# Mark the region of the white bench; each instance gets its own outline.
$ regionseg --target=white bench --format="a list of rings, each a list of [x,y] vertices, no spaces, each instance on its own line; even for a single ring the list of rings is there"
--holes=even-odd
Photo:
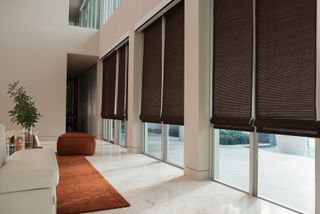
[[[22,213],[43,214],[47,214],[56,213],[56,189],[59,179],[59,172],[55,153],[51,151],[43,149],[25,150],[16,152],[13,154],[5,161],[5,152],[6,148],[4,136],[4,126],[0,125],[0,213],[7,214],[18,214]]]

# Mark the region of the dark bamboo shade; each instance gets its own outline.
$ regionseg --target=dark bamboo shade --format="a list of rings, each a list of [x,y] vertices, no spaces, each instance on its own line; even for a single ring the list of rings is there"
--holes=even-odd
[[[166,21],[165,40],[164,63],[164,70],[163,93],[163,97],[162,118],[163,123],[167,124],[171,124],[182,125],[184,124],[184,6],[183,2],[180,3],[165,15]]]
[[[257,70],[256,111],[256,119],[255,124],[260,132],[297,135],[314,137],[318,135],[316,119],[316,11],[317,6],[315,0],[295,0],[291,1],[283,0],[258,0],[257,5]]]
[[[144,122],[151,122],[160,123],[161,121],[160,117],[161,105],[161,95],[162,73],[162,24],[161,18],[156,21],[144,31],[143,65],[142,85],[142,89],[141,110],[140,119]]]
[[[126,84],[125,88],[126,92],[125,103],[125,119],[128,119],[128,80],[129,74],[128,72],[129,68],[128,70],[129,66],[129,43],[127,43],[126,46],[127,47],[126,52],[126,69],[125,67],[126,71]]]
[[[116,52],[114,52],[103,61],[103,82],[102,101],[102,105],[101,116],[106,119],[115,119],[114,104],[115,106],[115,94],[116,68],[117,56]]]
[[[213,92],[212,117],[211,121],[215,128],[231,129],[247,131],[253,131],[250,121],[252,112],[252,79],[253,45],[253,5],[252,0],[214,0],[214,25],[213,70]]]
[[[125,98],[126,82],[125,77],[126,79],[126,44],[125,44],[119,48],[118,51],[118,58],[119,56],[118,65],[118,74],[117,101],[117,109],[115,117],[119,120],[124,120],[125,118]]]

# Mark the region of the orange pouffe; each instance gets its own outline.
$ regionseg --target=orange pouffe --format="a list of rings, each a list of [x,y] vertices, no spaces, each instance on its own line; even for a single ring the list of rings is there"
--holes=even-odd
[[[57,151],[58,155],[64,156],[73,155],[82,155],[89,156],[94,155],[96,146],[95,138],[89,134],[85,133],[71,132],[73,133],[66,133],[60,136],[59,136],[57,144]]]

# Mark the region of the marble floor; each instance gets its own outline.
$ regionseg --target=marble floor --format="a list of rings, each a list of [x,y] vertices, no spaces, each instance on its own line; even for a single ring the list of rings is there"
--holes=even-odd
[[[141,154],[130,154],[122,147],[102,141],[97,141],[97,150],[95,155],[87,158],[100,173],[128,200],[131,205],[129,208],[125,208],[96,212],[94,213],[103,214],[145,214],[149,213],[156,214],[203,214],[285,214],[296,213],[289,210],[260,199],[252,197],[246,194],[212,181],[195,181],[187,177],[183,176],[183,170]],[[55,150],[55,144],[51,142],[43,143],[44,148]]]

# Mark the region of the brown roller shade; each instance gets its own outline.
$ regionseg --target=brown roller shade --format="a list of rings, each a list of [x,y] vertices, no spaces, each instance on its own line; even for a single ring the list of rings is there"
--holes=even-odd
[[[107,99],[107,68],[108,60],[106,59],[104,60],[103,61],[103,69],[102,92],[102,100],[101,113],[101,117],[105,119],[107,119],[107,112],[106,114],[107,108],[106,109]]]
[[[143,62],[142,89],[141,110],[140,119],[144,122],[154,122],[158,123],[162,121],[160,120],[161,100],[161,93],[162,71],[162,24],[161,19],[159,19],[146,29],[144,31],[144,39]]]
[[[128,75],[129,77],[128,69],[129,65],[128,67],[129,57],[129,45],[127,42],[126,57],[126,87],[125,91],[126,89],[125,105],[125,119],[128,119]]]
[[[260,132],[264,132],[305,136],[314,136],[318,135],[318,131],[316,121],[316,107],[315,103],[316,89],[316,10],[317,6],[315,0],[257,0],[257,70],[256,111],[256,119],[255,124]]]
[[[184,125],[184,6],[183,2],[182,2],[171,10],[165,15],[166,20],[165,39],[164,64],[163,96],[162,119],[163,123],[169,124]]]
[[[252,131],[253,129],[250,123],[252,108],[252,77],[253,45],[253,5],[252,0],[214,0],[214,32],[213,65],[213,94],[212,117],[211,121],[215,128],[231,129],[248,131]]]
[[[102,95],[103,93],[102,102],[102,112],[101,114],[103,118],[114,119],[115,119],[114,109],[115,99],[115,90],[116,72],[116,68],[117,56],[116,52],[114,52],[103,61],[103,88]]]
[[[119,120],[124,120],[125,116],[125,96],[126,84],[125,86],[126,80],[125,82],[126,74],[126,45],[122,45],[118,50],[118,54],[119,58],[118,63],[118,81],[117,100],[117,109],[116,113],[115,118]]]

